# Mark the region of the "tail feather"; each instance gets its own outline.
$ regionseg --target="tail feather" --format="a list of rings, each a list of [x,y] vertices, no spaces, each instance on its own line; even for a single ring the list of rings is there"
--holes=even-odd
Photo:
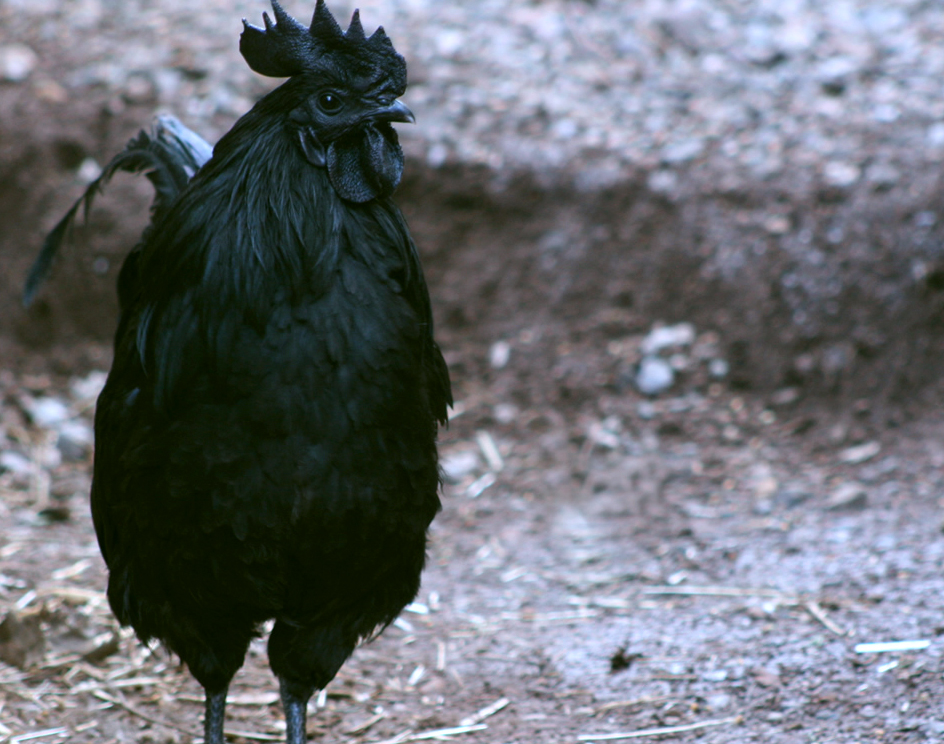
[[[130,140],[122,152],[114,157],[46,237],[39,254],[28,274],[24,289],[23,304],[29,306],[45,278],[60,247],[65,240],[80,208],[84,208],[86,222],[95,197],[117,172],[144,173],[155,188],[155,197],[151,207],[152,224],[160,219],[192,177],[212,155],[212,146],[172,116],[162,115],[157,119],[150,133],[143,130]]]

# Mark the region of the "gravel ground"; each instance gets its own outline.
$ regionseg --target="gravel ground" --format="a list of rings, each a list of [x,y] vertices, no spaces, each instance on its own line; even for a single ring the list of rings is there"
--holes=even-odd
[[[749,183],[783,176],[799,192],[818,184],[845,190],[862,180],[879,189],[914,179],[916,161],[930,167],[944,158],[944,10],[936,2],[851,0],[826,4],[795,0],[582,1],[441,3],[426,0],[359,3],[367,24],[384,23],[409,62],[411,83],[409,99],[423,125],[408,135],[412,156],[423,156],[434,168],[450,161],[485,164],[499,175],[527,169],[556,184],[568,178],[589,189],[630,179],[641,168],[655,191],[686,193],[681,175],[689,165],[725,174],[713,188],[737,191]],[[267,6],[260,2],[141,2],[5,0],[0,7],[5,37],[0,75],[32,87],[37,94],[60,102],[100,85],[122,98],[171,108],[213,137],[222,133],[211,122],[243,114],[262,87],[237,54],[240,16],[256,23]],[[304,20],[311,10],[295,1],[286,7]],[[332,3],[336,16],[347,18],[353,4]],[[58,67],[64,61],[71,66],[64,77]]]
[[[322,742],[389,742],[404,733],[478,724],[454,740],[498,744],[577,741],[579,736],[694,726],[671,740],[718,742],[931,742],[944,736],[941,636],[944,468],[939,371],[944,355],[944,238],[939,171],[944,153],[944,7],[934,2],[630,2],[435,3],[429,0],[360,3],[366,26],[382,22],[409,63],[416,128],[401,127],[409,168],[399,196],[424,254],[440,331],[463,407],[442,443],[450,478],[417,613],[354,656],[311,723]],[[117,635],[101,596],[104,577],[86,509],[92,371],[107,368],[113,319],[116,264],[139,233],[148,197],[146,183],[115,187],[30,313],[18,309],[19,283],[42,238],[94,171],[158,110],[171,111],[212,141],[271,84],[250,73],[236,51],[240,15],[258,22],[263,3],[0,0],[0,273],[0,361],[10,370],[0,377],[0,611],[17,615],[27,630],[0,630],[6,663],[0,665],[0,739],[63,728],[41,740],[188,742],[199,726],[198,688],[170,659]],[[255,648],[234,690],[233,727],[264,741],[280,737],[280,719],[261,648]],[[925,640],[929,647],[904,653],[856,654],[859,641]]]
[[[477,204],[476,218],[493,227],[474,236],[434,229],[426,251],[449,251],[444,272],[468,259],[488,269],[507,260],[508,241],[526,241],[528,255],[543,267],[602,287],[601,305],[634,296],[643,315],[735,330],[725,336],[742,348],[730,356],[752,386],[798,377],[828,392],[841,385],[885,396],[928,383],[944,356],[940,318],[944,312],[944,220],[939,219],[944,132],[944,10],[935,2],[860,0],[829,3],[712,0],[623,2],[588,1],[513,3],[503,0],[448,4],[423,0],[361,3],[366,24],[383,23],[409,61],[411,85],[406,97],[420,125],[401,129],[410,164],[401,199],[420,226],[460,219],[463,205]],[[241,15],[258,23],[264,3],[106,2],[102,0],[5,2],[0,10],[0,175],[0,206],[11,222],[0,249],[13,269],[4,280],[2,334],[35,345],[57,332],[106,337],[111,324],[88,308],[107,307],[115,265],[140,227],[144,191],[125,193],[92,226],[99,254],[74,261],[44,310],[16,318],[13,299],[33,248],[77,191],[74,181],[116,151],[155,111],[170,110],[213,141],[272,83],[249,72],[236,50]],[[470,280],[448,289],[456,307],[472,304],[487,287]],[[569,299],[545,287],[525,303],[565,306]],[[505,307],[475,324],[485,337],[499,333]],[[682,303],[664,276],[674,277],[685,287]],[[293,2],[288,9],[307,19],[308,9]],[[335,14],[346,18],[352,8],[338,1]],[[504,300],[522,300],[520,282]]]
[[[462,360],[493,371],[459,380],[457,413],[441,444],[447,480],[444,512],[433,525],[428,567],[418,601],[379,640],[360,649],[311,711],[310,734],[324,743],[389,744],[447,728],[456,742],[575,744],[621,733],[660,732],[671,741],[809,743],[934,742],[942,737],[944,564],[941,506],[944,495],[944,419],[933,415],[851,445],[835,436],[848,423],[782,395],[775,402],[738,394],[695,374],[656,397],[602,392],[576,408],[519,406],[514,371],[494,349],[483,359]],[[0,380],[0,617],[1,742],[32,733],[51,741],[191,743],[200,727],[201,691],[189,675],[161,650],[149,652],[116,628],[102,593],[105,579],[87,508],[90,406],[102,374],[71,379],[4,374]],[[232,687],[229,726],[234,742],[279,740],[285,728],[260,640]],[[857,652],[858,643],[922,641],[910,651]],[[692,346],[681,346],[672,354],[689,357]]]

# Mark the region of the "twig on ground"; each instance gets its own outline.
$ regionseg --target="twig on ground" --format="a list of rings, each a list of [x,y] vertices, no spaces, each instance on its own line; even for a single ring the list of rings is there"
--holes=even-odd
[[[728,718],[705,721],[689,724],[640,730],[633,732],[593,735],[578,735],[578,741],[587,742],[619,740],[688,732],[710,727],[725,725],[739,722],[743,719],[740,715]]]
[[[57,727],[59,728],[47,729],[15,736],[10,740],[11,744],[19,744],[23,742],[51,736],[63,735],[68,733],[68,729],[64,727]]]
[[[432,739],[443,740],[447,740],[451,736],[484,730],[488,728],[486,724],[478,724],[474,725],[461,726],[434,730],[411,735],[407,741],[416,741]]]
[[[825,611],[821,608],[817,602],[811,600],[804,603],[803,606],[808,611],[811,616],[832,632],[840,636],[845,636],[849,633],[844,630],[828,617]]]
[[[495,472],[501,471],[504,466],[504,462],[497,445],[494,439],[488,431],[481,430],[476,433],[476,441],[482,454],[491,470]]]
[[[65,601],[80,604],[84,604],[88,602],[92,602],[103,605],[108,602],[105,593],[76,586],[64,586],[45,584],[38,587],[38,593],[40,597],[53,596],[63,599]]]
[[[129,704],[122,698],[110,695],[102,690],[95,690],[91,693],[98,699],[108,702],[121,708],[135,716],[151,723],[176,730],[186,734],[192,734],[191,730],[167,720],[162,719],[152,716],[137,709]]]
[[[506,707],[511,701],[507,698],[503,697],[491,704],[481,709],[475,713],[459,721],[461,726],[471,726],[480,722],[500,711]]]
[[[256,732],[251,732],[226,729],[224,732],[225,736],[230,737],[236,737],[258,741],[284,741],[284,735],[267,734]]]
[[[262,707],[275,704],[280,700],[278,693],[274,692],[231,694],[227,695],[226,706],[258,706]],[[176,700],[191,703],[203,704],[205,700],[204,695],[193,695],[185,693],[181,693],[174,696]]]
[[[655,672],[648,678],[651,680],[674,681],[694,681],[699,679],[698,675],[682,673],[676,674],[665,672]]]
[[[676,696],[664,695],[662,696],[647,696],[629,700],[615,701],[602,705],[595,709],[594,715],[598,715],[616,709],[670,701],[679,699]]]
[[[163,680],[158,677],[134,677],[121,680],[115,680],[106,682],[102,682],[91,680],[77,684],[70,688],[70,694],[90,693],[94,694],[98,691],[113,691],[121,688],[132,687],[148,687],[162,684]]]
[[[374,744],[399,744],[408,740],[412,733],[412,732],[408,729],[389,739],[384,740],[379,742],[375,742]]]
[[[414,733],[409,730],[404,731],[394,737],[374,744],[400,744],[404,742],[430,740],[430,739],[448,741],[452,736],[484,730],[489,727],[485,724],[438,729],[425,732]]]
[[[111,703],[121,708],[135,716],[151,723],[173,729],[186,734],[193,733],[190,729],[175,724],[167,720],[158,718],[145,713],[132,706],[121,698],[109,695],[101,690],[93,690],[92,694],[103,701]],[[284,737],[280,735],[267,734],[256,732],[225,730],[226,736],[240,737],[246,739],[258,741],[281,741]]]
[[[897,641],[866,643],[859,643],[854,648],[855,653],[877,653],[918,651],[928,648],[931,644],[930,640],[922,639],[924,640]]]
[[[644,589],[642,593],[646,595],[671,595],[704,596],[751,597],[764,597],[782,600],[784,604],[797,604],[801,601],[795,596],[786,594],[777,590],[770,589],[715,586],[658,586]]]
[[[377,723],[387,717],[386,713],[380,712],[358,725],[348,730],[347,734],[354,735],[358,735],[364,733]]]
[[[436,671],[445,671],[447,662],[447,649],[446,644],[442,641],[437,641],[437,654]]]

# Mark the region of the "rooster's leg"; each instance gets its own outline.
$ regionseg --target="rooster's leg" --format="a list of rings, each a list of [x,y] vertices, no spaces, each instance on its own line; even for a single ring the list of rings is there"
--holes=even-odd
[[[312,688],[293,683],[281,676],[280,681],[280,690],[286,723],[286,744],[305,744],[307,739],[306,726],[306,710],[308,701],[313,691]]]
[[[224,744],[224,736],[223,729],[224,725],[227,688],[220,691],[212,693],[206,691],[205,705],[204,740],[206,744]]]
[[[305,720],[307,703],[314,691],[322,689],[333,679],[344,662],[353,651],[357,638],[341,622],[334,625],[306,625],[283,619],[277,619],[268,641],[269,660],[272,670],[279,679],[281,696],[287,725],[287,744],[304,744],[306,740]]]

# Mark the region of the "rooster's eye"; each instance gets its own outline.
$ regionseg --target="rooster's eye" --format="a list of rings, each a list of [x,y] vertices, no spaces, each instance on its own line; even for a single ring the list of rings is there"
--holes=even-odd
[[[336,113],[342,108],[343,102],[340,96],[332,92],[321,93],[317,100],[318,106],[323,112],[330,114]]]

